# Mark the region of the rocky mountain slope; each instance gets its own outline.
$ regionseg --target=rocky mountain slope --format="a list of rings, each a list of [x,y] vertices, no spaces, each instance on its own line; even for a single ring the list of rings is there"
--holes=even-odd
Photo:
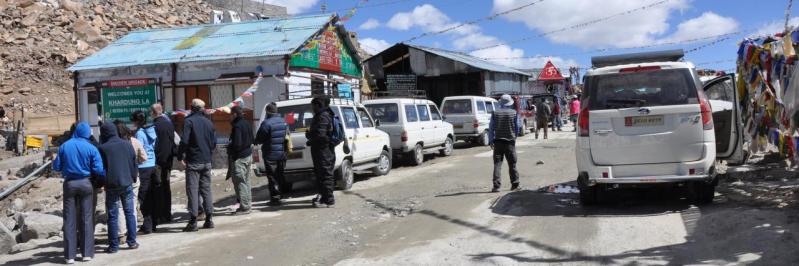
[[[7,111],[24,107],[27,114],[49,115],[62,114],[70,114],[74,113],[73,82],[70,73],[65,70],[68,66],[93,53],[120,37],[133,30],[202,24],[207,22],[211,8],[202,0],[39,0],[0,0],[0,105],[5,106]]]

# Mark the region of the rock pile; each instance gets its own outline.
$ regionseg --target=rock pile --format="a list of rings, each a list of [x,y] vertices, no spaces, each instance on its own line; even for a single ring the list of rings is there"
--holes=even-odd
[[[131,31],[135,30],[199,24],[207,22],[211,8],[201,0],[25,0],[0,0],[0,100],[0,105],[12,108],[25,108],[26,112],[36,114],[70,114],[74,112],[74,102],[72,90],[73,82],[69,73],[65,69],[79,60],[93,53]]]

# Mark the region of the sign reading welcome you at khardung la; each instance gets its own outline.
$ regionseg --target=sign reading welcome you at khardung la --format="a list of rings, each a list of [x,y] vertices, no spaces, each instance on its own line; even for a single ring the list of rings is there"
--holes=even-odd
[[[132,112],[139,110],[144,111],[147,116],[149,116],[148,107],[157,101],[156,88],[156,80],[152,79],[131,79],[125,80],[102,81],[101,86],[101,101],[104,121],[112,121],[117,119],[128,122]]]

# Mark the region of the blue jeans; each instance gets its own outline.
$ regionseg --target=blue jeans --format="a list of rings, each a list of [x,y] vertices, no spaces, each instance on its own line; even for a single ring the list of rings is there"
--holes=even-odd
[[[119,189],[106,189],[106,208],[108,216],[108,224],[109,248],[116,251],[119,247],[119,225],[118,221],[119,217],[117,204],[121,200],[125,218],[127,234],[126,243],[130,246],[136,244],[136,228],[137,224],[134,206],[134,194],[132,185],[127,186],[127,187]]]

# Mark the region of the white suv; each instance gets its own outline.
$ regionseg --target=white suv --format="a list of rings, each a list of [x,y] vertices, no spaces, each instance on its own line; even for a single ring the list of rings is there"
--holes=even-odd
[[[344,190],[350,189],[354,181],[354,172],[369,171],[376,175],[387,175],[391,169],[392,161],[389,137],[386,133],[377,129],[374,121],[363,106],[350,100],[342,99],[332,99],[330,107],[341,120],[344,127],[347,141],[335,147],[336,159],[335,163],[337,187]],[[300,99],[277,102],[278,112],[288,123],[292,139],[293,151],[289,153],[285,171],[287,184],[283,189],[287,191],[291,189],[291,183],[315,178],[313,171],[313,163],[310,148],[306,146],[305,132],[307,132],[314,114],[311,105],[311,98]],[[256,171],[260,174],[266,172],[259,158],[263,158],[260,147],[256,147],[257,152],[255,153]],[[350,154],[343,153],[343,146],[346,142],[350,145]],[[265,109],[258,125],[266,119]]]
[[[364,104],[371,114],[379,123],[378,128],[390,135],[391,145],[395,155],[399,155],[407,157],[412,165],[419,165],[423,163],[425,152],[433,151],[438,152],[443,156],[448,156],[452,154],[455,133],[451,124],[443,121],[442,116],[436,104],[428,100],[403,98],[395,99],[381,99],[365,101]]]
[[[444,98],[442,105],[445,121],[453,125],[456,139],[479,144],[485,146],[489,145],[489,135],[488,133],[490,121],[493,111],[499,108],[497,101],[491,97],[473,96],[453,96]]]
[[[578,128],[576,150],[581,202],[588,204],[598,202],[601,191],[608,185],[667,183],[679,183],[690,184],[699,203],[710,203],[713,199],[717,182],[715,175],[715,163],[717,159],[725,159],[732,163],[743,161],[740,115],[738,111],[735,85],[731,76],[722,77],[708,83],[703,87],[696,74],[693,64],[677,61],[682,55],[682,50],[620,56],[599,57],[592,60],[596,68],[587,71]]]

